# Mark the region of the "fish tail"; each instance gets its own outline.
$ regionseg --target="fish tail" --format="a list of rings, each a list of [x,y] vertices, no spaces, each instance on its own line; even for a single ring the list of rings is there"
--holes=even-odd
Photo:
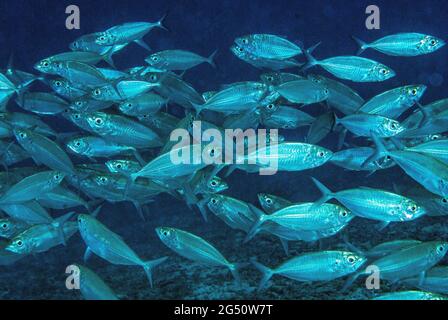
[[[75,212],[73,211],[68,213],[67,213],[55,219],[53,223],[57,230],[58,236],[64,246],[66,245],[66,240],[64,230],[63,228],[65,223],[73,216]]]
[[[302,68],[301,71],[304,71],[314,66],[319,64],[319,61],[314,58],[311,54],[321,43],[321,41],[310,48],[304,50],[302,49],[304,54],[308,61]]]
[[[347,234],[347,232],[346,232],[340,236],[342,240],[349,250],[354,252],[362,256],[365,256],[365,252],[354,245],[349,241]]]
[[[135,200],[131,202],[133,203],[138,215],[142,220],[142,221],[146,221],[141,204],[137,201],[135,201]]]
[[[113,52],[113,50],[109,50],[109,52],[108,52],[103,55],[102,54],[102,59],[113,68],[116,69],[114,62],[112,58]]]
[[[146,165],[146,161],[143,158],[140,153],[137,149],[134,149],[133,152],[134,156],[136,159],[140,164],[140,165],[144,166]]]
[[[343,287],[341,290],[341,292],[343,292],[347,291],[350,286],[354,283],[361,274],[362,273],[358,272],[348,278]]]
[[[168,14],[168,12],[167,12],[157,21],[156,25],[158,25],[156,26],[164,30],[169,31],[171,31],[164,25],[164,21],[166,17]]]
[[[208,198],[204,198],[196,203],[197,206],[201,214],[201,215],[205,222],[207,222],[208,221],[206,208],[205,204],[207,200],[208,202]]]
[[[417,127],[417,128],[421,128],[427,124],[430,118],[430,115],[423,105],[418,101],[417,100],[416,104],[419,110],[422,114],[422,118]]]
[[[288,240],[287,240],[283,238],[279,237],[279,239],[281,243],[283,249],[287,257],[288,255],[289,257],[289,249]]]
[[[235,165],[230,165],[225,174],[224,173],[224,177],[227,177],[231,175],[237,168],[237,166]]]
[[[228,265],[230,271],[234,279],[238,286],[239,285],[241,284],[241,278],[239,272],[239,271],[245,264],[238,263],[234,263]]]
[[[255,268],[257,268],[262,274],[263,275],[258,287],[258,291],[262,290],[266,285],[267,283],[271,278],[274,274],[274,271],[270,268],[256,261],[255,258],[252,258],[251,261]]]
[[[141,39],[138,39],[133,41],[140,46],[148,51],[151,51],[151,47],[145,42]]]
[[[214,68],[216,68],[216,63],[215,65],[214,59],[218,51],[218,49],[217,49],[206,59],[207,63],[208,63]]]
[[[101,210],[103,206],[103,204],[100,204],[90,215],[95,218],[97,218],[97,217],[101,211]]]
[[[316,186],[321,192],[322,193],[322,197],[311,206],[310,210],[314,209],[320,206],[324,203],[333,198],[334,198],[334,195],[330,189],[329,189],[319,181],[313,177],[311,177],[312,180]]]
[[[359,46],[359,51],[358,49],[357,55],[359,55],[363,53],[369,46],[367,43],[358,38],[354,36],[352,36],[352,38]]]
[[[168,257],[164,257],[157,259],[144,262],[143,261],[142,267],[143,267],[148,279],[151,289],[153,286],[152,272],[153,268],[154,268],[169,258]]]
[[[363,162],[362,167],[363,168],[365,168],[369,163],[377,161],[382,157],[388,154],[388,152],[384,145],[378,136],[372,132],[371,135],[372,139],[375,144],[375,148],[374,153]]]
[[[203,104],[199,104],[192,102],[189,103],[192,105],[196,112],[196,117],[199,116],[199,115],[204,108],[204,105]]]
[[[250,210],[258,216],[258,219],[251,228],[248,232],[244,240],[244,243],[246,243],[252,239],[259,231],[262,224],[267,220],[268,216],[263,212],[257,208],[250,204],[249,203]]]

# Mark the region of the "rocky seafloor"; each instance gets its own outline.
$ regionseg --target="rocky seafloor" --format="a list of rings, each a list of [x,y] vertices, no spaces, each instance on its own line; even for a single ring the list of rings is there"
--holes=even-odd
[[[382,281],[380,290],[366,290],[362,276],[345,292],[340,292],[346,278],[326,282],[302,283],[278,276],[272,277],[268,289],[257,291],[260,274],[250,263],[241,272],[242,282],[238,285],[226,268],[205,266],[192,262],[177,255],[164,246],[157,237],[154,228],[160,226],[172,226],[197,234],[213,244],[229,261],[248,262],[252,256],[267,266],[276,266],[287,258],[277,238],[259,234],[247,244],[243,244],[244,233],[231,229],[210,213],[208,223],[203,221],[198,212],[194,212],[181,202],[166,195],[160,195],[148,208],[149,213],[144,221],[140,220],[129,203],[104,206],[98,218],[112,230],[121,235],[143,260],[169,256],[168,260],[154,270],[154,288],[150,287],[144,272],[141,267],[113,265],[95,256],[85,264],[97,273],[116,293],[120,299],[368,299],[379,293],[391,291],[391,285]],[[79,290],[66,290],[65,283],[66,277],[65,270],[68,265],[82,262],[85,245],[77,233],[66,246],[59,246],[47,252],[29,256],[9,266],[0,266],[0,299],[82,299]],[[391,224],[380,233],[375,227],[376,222],[358,218],[354,219],[344,231],[352,244],[365,249],[382,242],[397,239],[411,239],[426,240],[445,239],[445,217],[423,217],[415,221]],[[234,174],[228,180],[231,187],[226,193],[236,197],[240,195],[256,204],[256,192],[270,192],[298,201],[311,201],[320,195],[311,185],[308,173],[292,175],[285,188],[285,177],[268,178],[269,184],[262,184],[265,178],[251,175],[252,183],[244,187],[238,182],[245,178],[245,174]],[[326,249],[347,249],[339,234],[320,243],[290,242],[290,256]],[[365,185],[380,186],[390,179],[402,179],[407,183],[412,183],[398,170],[389,170],[364,179]],[[345,180],[330,169],[325,176],[315,175],[337,190],[356,185],[357,179]],[[399,284],[394,286],[392,290],[411,289]],[[366,173],[350,173],[351,176],[365,177]]]

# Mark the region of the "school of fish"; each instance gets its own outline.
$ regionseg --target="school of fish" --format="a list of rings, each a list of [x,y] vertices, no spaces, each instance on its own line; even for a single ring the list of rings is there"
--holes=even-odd
[[[280,36],[268,34],[241,35],[229,48],[235,57],[260,70],[260,79],[246,79],[201,93],[183,79],[183,73],[203,63],[215,67],[216,49],[205,56],[185,50],[152,51],[143,38],[155,28],[165,29],[163,18],[155,22],[130,22],[79,37],[69,45],[70,50],[42,59],[34,64],[35,74],[14,69],[11,62],[0,74],[0,162],[4,169],[0,174],[1,244],[0,265],[11,265],[26,256],[46,252],[57,246],[64,246],[78,231],[85,247],[84,265],[78,265],[81,293],[85,299],[118,299],[117,294],[93,271],[86,266],[92,254],[123,268],[142,267],[151,287],[158,284],[153,269],[162,268],[170,253],[209,266],[227,269],[238,283],[245,281],[238,272],[243,268],[254,268],[262,273],[258,290],[266,290],[275,275],[289,278],[291,287],[298,282],[322,282],[347,277],[345,288],[350,287],[358,278],[368,276],[367,264],[379,267],[381,281],[406,284],[414,290],[386,293],[373,299],[445,299],[448,295],[448,267],[439,264],[448,251],[448,242],[441,239],[423,242],[415,239],[398,239],[361,250],[350,243],[342,232],[353,219],[376,220],[378,232],[387,232],[388,225],[412,221],[425,215],[438,216],[448,215],[448,115],[448,98],[423,105],[419,102],[428,88],[422,84],[405,84],[366,99],[350,88],[350,82],[386,82],[397,74],[391,67],[359,55],[368,49],[396,57],[412,57],[430,54],[444,47],[446,42],[434,36],[417,33],[392,34],[370,43],[355,38],[360,48],[358,54],[317,59],[315,52],[320,44],[307,48]],[[417,182],[410,189],[390,183],[384,190],[362,185],[354,189],[339,190],[314,178],[306,183],[319,189],[323,196],[313,202],[296,203],[276,195],[258,193],[259,205],[228,196],[225,177],[237,170],[256,175],[264,162],[215,165],[206,163],[174,164],[169,154],[175,145],[169,134],[176,129],[185,129],[192,135],[194,121],[201,121],[203,131],[212,127],[217,130],[259,128],[293,130],[302,127],[310,128],[305,141],[287,141],[279,135],[277,152],[269,155],[278,158],[278,171],[312,171],[330,163],[348,171],[364,171],[369,174],[395,167]],[[286,253],[284,263],[269,267],[253,256],[245,261],[230,261],[219,252],[219,246],[188,231],[166,226],[155,226],[153,231],[167,248],[167,256],[141,257],[118,235],[103,224],[101,210],[104,203],[131,202],[135,207],[136,219],[145,219],[151,204],[161,192],[186,202],[191,211],[202,215],[205,229],[210,212],[223,222],[223,227],[244,232],[244,243],[257,241],[258,234],[279,239]],[[288,241],[312,242],[332,237],[345,239],[344,250],[323,250],[288,258]],[[123,53],[134,42],[149,54],[140,65],[124,70],[115,68],[113,55]],[[223,151],[194,140],[176,151],[188,151],[199,148],[211,156],[221,156]],[[76,128],[69,132],[57,132],[44,120],[62,116]],[[331,150],[318,145],[332,131],[339,136],[338,146]],[[344,142],[346,135],[359,137],[362,147]],[[49,88],[44,92],[33,91],[33,85],[40,82]],[[318,117],[308,113],[311,105],[324,110]],[[274,143],[268,139],[266,149]],[[183,117],[173,111],[182,110]]]

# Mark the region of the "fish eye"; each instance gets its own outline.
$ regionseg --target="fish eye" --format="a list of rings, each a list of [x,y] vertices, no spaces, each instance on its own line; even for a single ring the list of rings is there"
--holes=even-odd
[[[268,76],[266,79],[270,82],[271,82],[275,79],[271,76]]]
[[[393,129],[397,129],[398,128],[398,124],[395,122],[391,122],[391,128]]]
[[[76,114],[74,115],[75,119],[79,119],[80,118],[80,114]]]
[[[345,217],[349,214],[348,213],[347,211],[343,211],[342,214],[343,217]]]
[[[151,59],[156,62],[157,60],[158,62],[158,57],[157,56],[153,56]]]
[[[8,225],[5,223],[3,223],[2,226],[3,229],[7,229]]]
[[[380,72],[385,75],[386,74],[390,72],[386,69],[382,68],[381,70],[380,68]]]
[[[25,138],[26,136],[26,134],[25,133],[21,133],[18,135],[22,138]]]
[[[104,41],[105,39],[105,37],[104,36],[100,36],[99,39],[100,41]]]
[[[324,89],[324,92],[326,95],[329,94],[329,90],[328,89]]]
[[[439,137],[437,135],[433,135],[433,137],[432,135],[430,139],[433,140],[437,140]]]
[[[445,249],[443,245],[439,245],[441,246],[438,246],[437,250],[442,253],[442,251],[443,253]]]
[[[162,231],[163,236],[168,236],[168,231],[164,230],[165,231]]]
[[[55,180],[59,180],[60,177],[57,173],[54,177]]]
[[[217,202],[218,202],[216,198],[212,198],[211,200],[212,204],[217,204]]]
[[[94,89],[94,94],[96,95],[100,95],[101,94],[101,90],[100,89],[96,89],[95,91]]]
[[[75,144],[75,145],[79,147],[81,144],[78,140]]]
[[[127,107],[132,107],[132,103],[127,103]]]
[[[244,44],[248,44],[249,43],[248,39],[244,39],[246,38],[242,39],[242,41]]]
[[[213,186],[216,186],[218,183],[214,180],[213,180],[210,182],[211,186],[215,187]]]
[[[80,101],[78,101],[74,103],[78,106],[82,106],[82,102]]]
[[[417,89],[412,89],[411,92],[412,95],[416,95],[418,93]]]
[[[412,206],[411,206],[410,210],[411,208],[411,211],[415,212],[417,209],[418,208],[414,205]]]
[[[49,62],[46,60],[45,59],[42,63],[42,64],[44,67],[48,67],[49,66]]]
[[[103,123],[101,122],[103,122],[101,118],[96,118],[95,121],[95,123],[99,125]]]
[[[432,39],[430,42],[431,45],[434,46],[438,43],[437,42],[435,39]]]
[[[116,167],[117,169],[121,169],[122,167],[122,165],[121,164],[117,164]]]
[[[391,158],[388,154],[385,158],[387,160],[391,160]]]
[[[270,104],[268,105],[267,106],[268,109],[273,109],[274,108],[274,104]]]
[[[321,152],[318,152],[317,156],[318,154],[318,157],[323,157],[324,156],[324,152],[323,151],[319,151]]]
[[[59,81],[56,81],[55,84],[58,88],[60,86],[63,84]]]
[[[150,78],[150,80],[154,81],[158,80],[157,79],[156,75],[151,75]]]
[[[271,198],[266,198],[265,200],[267,204],[272,204],[273,202]]]
[[[356,259],[354,258],[356,257],[350,256],[347,258],[347,260],[350,264],[354,263]]]
[[[23,245],[23,241],[21,240],[19,240],[16,242],[17,246],[21,247]]]
[[[78,217],[77,221],[80,222],[82,222],[82,218],[80,217]]]
[[[101,182],[105,183],[107,180],[105,177],[102,177],[100,178]]]

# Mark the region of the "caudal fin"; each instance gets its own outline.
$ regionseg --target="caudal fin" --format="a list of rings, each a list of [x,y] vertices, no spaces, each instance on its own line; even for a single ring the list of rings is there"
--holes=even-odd
[[[214,61],[215,55],[217,54],[218,50],[215,50],[206,60],[206,62],[210,64],[212,67],[216,68],[216,65]]]
[[[331,190],[330,190],[324,185],[319,181],[313,177],[311,177],[312,180],[316,186],[321,192],[322,193],[322,197],[311,206],[310,210],[317,208],[324,203],[333,198],[334,198],[334,195]]]
[[[304,50],[302,49],[304,54],[308,61],[302,68],[301,71],[304,71],[314,66],[319,64],[319,61],[314,58],[311,54],[321,43],[321,41],[310,48]]]
[[[244,240],[244,243],[246,243],[252,239],[260,230],[261,225],[266,221],[269,216],[268,216],[263,212],[262,211],[251,204],[249,204],[249,207],[252,212],[256,215],[258,220],[257,220],[248,232]]]
[[[359,55],[363,53],[368,47],[369,49],[369,45],[365,42],[354,36],[352,36],[353,40],[359,45],[359,49],[357,53],[357,55]]]
[[[196,112],[196,116],[198,116],[204,108],[204,105],[203,104],[199,104],[192,102],[189,103],[192,105]]]
[[[239,274],[239,270],[247,264],[238,263],[234,263],[228,265],[230,271],[236,283],[239,285],[241,284],[241,279]]]
[[[166,13],[157,21],[156,25],[158,25],[156,26],[164,30],[169,31],[169,29],[164,25],[164,21],[168,13]]]
[[[151,288],[153,287],[153,283],[152,272],[153,268],[154,268],[169,258],[167,257],[163,257],[161,258],[144,262],[142,266],[143,267],[148,279]]]
[[[365,168],[369,163],[377,161],[388,154],[388,151],[383,144],[378,136],[372,132],[371,135],[372,139],[375,144],[375,148],[374,153],[363,162],[362,167],[363,168]]]
[[[53,224],[54,226],[57,230],[58,236],[61,242],[65,247],[66,244],[66,240],[64,230],[64,224],[73,216],[75,212],[73,211],[59,217],[54,220]]]
[[[255,258],[252,258],[251,261],[254,266],[262,273],[262,279],[261,279],[258,287],[258,291],[262,290],[266,285],[267,283],[271,278],[274,274],[274,271],[266,266],[256,261]]]

